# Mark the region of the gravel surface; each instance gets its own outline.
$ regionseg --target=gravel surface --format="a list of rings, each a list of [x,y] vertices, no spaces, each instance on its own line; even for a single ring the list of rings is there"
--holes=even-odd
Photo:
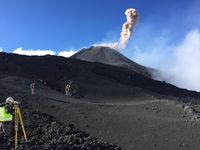
[[[121,148],[113,144],[109,143],[102,142],[86,133],[75,128],[73,124],[63,124],[57,121],[52,117],[46,114],[43,114],[37,111],[33,112],[29,112],[23,114],[25,122],[25,127],[27,132],[28,142],[24,143],[23,142],[24,140],[22,136],[21,130],[19,130],[20,137],[19,141],[18,150],[55,150],[109,150],[120,150]],[[7,137],[1,134],[0,141],[0,149],[2,150],[6,149],[4,150],[14,149],[14,133],[11,138],[7,138]]]

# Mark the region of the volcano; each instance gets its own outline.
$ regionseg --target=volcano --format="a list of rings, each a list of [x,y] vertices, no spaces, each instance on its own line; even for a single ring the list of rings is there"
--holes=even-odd
[[[108,47],[98,46],[93,46],[87,49],[85,48],[80,51],[72,56],[70,57],[73,58],[74,58],[90,62],[99,62],[105,64],[121,67],[126,68],[143,75],[149,77],[151,77],[151,74],[156,70],[146,67],[145,67],[129,59],[120,53],[116,50]]]

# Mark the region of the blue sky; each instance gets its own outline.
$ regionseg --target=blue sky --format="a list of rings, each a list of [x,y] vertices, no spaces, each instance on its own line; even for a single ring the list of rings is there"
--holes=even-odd
[[[0,48],[7,52],[11,52],[20,47],[29,50],[52,50],[56,52],[71,50],[77,50],[83,47],[88,47],[96,43],[103,42],[114,42],[118,40],[120,35],[122,25],[126,20],[124,13],[127,8],[136,8],[139,13],[139,20],[128,46],[122,53],[130,58],[134,57],[136,49],[138,49],[142,52],[152,51],[155,47],[166,48],[166,45],[174,45],[180,42],[189,31],[200,26],[200,20],[198,14],[200,14],[200,6],[198,0],[167,0],[163,1],[159,0],[27,0],[0,0]],[[170,52],[164,52],[167,56]],[[148,65],[145,61],[144,65]]]
[[[122,0],[116,3],[116,0],[102,1],[104,0],[28,0],[0,0],[0,46],[7,51],[11,51],[16,48],[21,46],[26,49],[48,49],[61,50],[69,48],[75,48],[77,49],[86,46],[91,45],[101,40],[105,37],[107,33],[118,28],[120,31],[121,26],[125,19],[124,16],[124,11],[128,8],[134,6],[133,2],[129,1],[123,2]]]

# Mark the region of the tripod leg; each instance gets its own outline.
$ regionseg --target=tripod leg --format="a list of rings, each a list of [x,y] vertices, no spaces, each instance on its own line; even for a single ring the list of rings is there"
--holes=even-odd
[[[27,142],[27,137],[26,132],[24,127],[24,123],[23,122],[21,113],[19,108],[17,109],[20,121],[22,129],[24,136],[25,141]]]
[[[17,149],[18,137],[18,121],[17,108],[15,108],[15,149]]]

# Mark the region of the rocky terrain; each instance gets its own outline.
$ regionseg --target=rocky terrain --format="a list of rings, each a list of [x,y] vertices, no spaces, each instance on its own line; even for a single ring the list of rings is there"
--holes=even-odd
[[[72,58],[67,59],[63,57],[49,56],[40,57],[36,56],[23,56],[14,54],[0,53],[0,101],[3,102],[6,98],[10,96],[22,103],[21,107],[25,124],[28,135],[28,142],[25,144],[20,144],[19,149],[82,149],[117,149],[134,150],[166,150],[173,149],[180,150],[184,149],[191,150],[195,150],[199,149],[200,126],[199,117],[200,107],[199,103],[200,99],[200,93],[178,88],[167,83],[154,80],[138,72],[122,67],[99,63],[100,62],[87,62]],[[81,97],[71,97],[65,95],[64,87],[69,80],[73,80],[80,88]],[[13,146],[13,138],[9,139],[1,138],[0,147],[8,149]],[[29,87],[32,82],[36,82],[36,94],[32,95]]]
[[[105,150],[103,149],[112,150],[120,150],[121,148],[116,146],[116,145],[111,144],[100,141],[93,137],[89,136],[89,134],[79,130],[75,128],[73,124],[63,124],[59,122],[53,117],[46,114],[39,113],[37,109],[37,111],[31,112],[26,111],[23,115],[25,123],[25,127],[27,132],[28,142],[24,142],[24,140],[22,137],[22,132],[21,130],[19,131],[20,135],[18,147],[17,149],[20,150],[28,149],[33,150],[48,150],[52,149],[61,150]],[[1,150],[7,150],[14,149],[14,134],[11,139],[1,133],[0,138],[0,142]]]

